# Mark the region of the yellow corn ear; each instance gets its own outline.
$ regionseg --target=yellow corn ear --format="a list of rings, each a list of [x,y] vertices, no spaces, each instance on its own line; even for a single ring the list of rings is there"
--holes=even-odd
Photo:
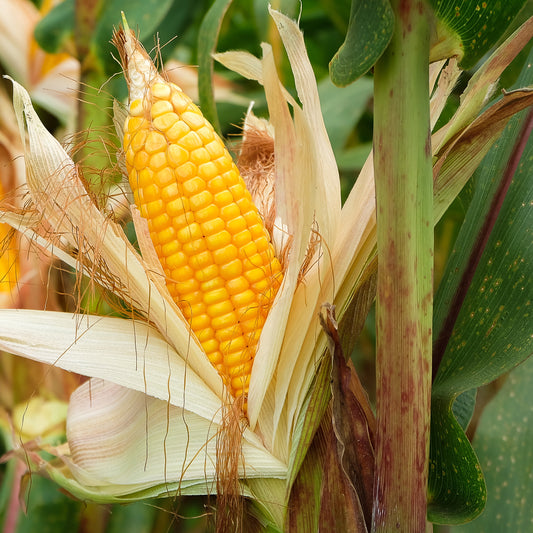
[[[281,267],[259,213],[232,158],[209,122],[204,118],[199,109],[179,87],[160,76],[146,54],[130,31],[119,30],[113,39],[121,55],[130,90],[129,114],[124,127],[124,147],[127,170],[136,205],[147,220],[152,240],[166,276],[168,290],[190,324],[209,359],[218,371],[235,397],[244,396],[245,407],[252,366],[262,328],[282,279]]]

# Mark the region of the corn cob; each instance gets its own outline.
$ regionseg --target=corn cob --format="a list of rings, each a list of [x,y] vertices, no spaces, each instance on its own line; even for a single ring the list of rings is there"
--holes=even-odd
[[[198,108],[180,88],[162,77],[131,31],[125,26],[125,30],[119,29],[114,36],[114,43],[119,51],[128,83],[130,96],[129,113],[125,123],[123,141],[127,170],[136,205],[147,220],[152,240],[166,277],[168,290],[190,324],[210,361],[216,368],[234,397],[244,396],[244,410],[253,361],[261,331],[282,279],[282,273],[267,231],[238,170],[223,143]]]

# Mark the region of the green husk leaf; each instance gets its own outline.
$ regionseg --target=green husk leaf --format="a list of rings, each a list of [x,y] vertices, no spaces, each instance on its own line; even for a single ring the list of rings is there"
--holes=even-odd
[[[330,75],[334,84],[341,87],[348,85],[367,72],[375,63],[387,47],[391,39],[394,26],[394,15],[388,0],[352,0],[350,15],[346,37],[344,42],[330,62]]]

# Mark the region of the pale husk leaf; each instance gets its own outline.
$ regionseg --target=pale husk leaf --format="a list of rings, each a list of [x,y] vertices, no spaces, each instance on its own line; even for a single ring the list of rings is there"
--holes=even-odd
[[[52,365],[87,376],[100,378],[154,397],[191,411],[216,422],[220,420],[221,401],[175,351],[155,328],[142,321],[91,315],[76,315],[58,312],[11,309],[13,310],[0,310],[0,347],[7,352]]]
[[[178,483],[185,481],[205,482],[204,493],[213,493],[216,489],[216,436],[221,427],[211,420],[132,390],[105,381],[93,379],[77,389],[70,400],[67,428],[67,435],[71,453],[68,463],[76,478],[87,487],[97,487],[114,495],[124,494],[164,483]],[[266,451],[257,438],[245,430],[243,441],[239,475],[244,478],[269,477],[285,478],[286,466]]]
[[[25,144],[25,153],[28,184],[33,200],[42,216],[55,230],[52,241],[59,238],[75,250],[78,260],[77,269],[85,271],[92,279],[113,290],[129,304],[141,311],[154,323],[176,350],[221,398],[224,393],[220,377],[197,342],[193,338],[182,314],[168,293],[150,279],[149,270],[128,241],[122,229],[106,217],[96,208],[79,177],[75,164],[58,142],[44,127],[33,108],[28,93],[14,81],[14,105],[21,134]]]

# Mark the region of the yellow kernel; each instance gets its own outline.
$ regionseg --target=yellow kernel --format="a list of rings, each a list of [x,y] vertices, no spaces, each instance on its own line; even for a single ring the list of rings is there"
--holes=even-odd
[[[204,294],[203,300],[206,305],[209,306],[223,302],[229,300],[229,295],[226,289],[222,287],[208,292]],[[230,310],[234,309],[232,307]]]
[[[207,248],[213,251],[225,247],[231,243],[232,239],[231,234],[225,230],[224,230],[212,235],[205,237]]]
[[[240,396],[239,391],[242,391],[249,387],[250,381],[251,372],[247,371],[244,371],[241,376],[233,378],[230,383],[230,385],[235,392],[235,396]],[[251,368],[252,363],[247,363],[246,366],[250,365]]]
[[[219,192],[226,191],[226,186],[224,181],[222,177],[220,176],[215,176],[215,177],[209,180],[208,185],[209,190],[214,194]]]
[[[162,169],[168,165],[167,160],[166,153],[164,152],[159,152],[155,154],[153,154],[150,158],[150,162],[149,164],[150,168],[156,172],[160,171]]]
[[[212,327],[216,330],[223,328],[227,328],[236,322],[237,318],[235,312],[229,312],[229,313],[219,316],[214,317],[212,320]]]
[[[217,206],[213,204],[211,204],[204,208],[200,209],[195,212],[195,218],[199,223],[210,221],[218,218],[219,210]],[[207,230],[203,227],[204,233]]]
[[[216,338],[221,342],[231,340],[243,335],[242,331],[238,323],[229,327],[217,330],[215,333]]]
[[[227,314],[232,312],[234,309],[232,304],[230,300],[225,300],[209,306],[207,308],[207,312],[211,318],[221,317]]]
[[[170,128],[166,130],[166,136],[169,141],[173,143],[177,142],[185,136],[190,130],[186,123],[182,121],[178,119]]]
[[[171,227],[159,233],[159,239],[162,245],[161,249],[161,253],[162,257],[167,258],[166,262],[168,263],[168,258],[174,254],[179,251],[179,243],[175,239],[175,229]]]
[[[230,188],[240,183],[240,177],[236,168],[232,166],[232,168],[221,175],[225,181],[228,188]],[[236,195],[234,193],[234,198],[241,198],[243,188],[240,193]],[[240,191],[235,191],[238,192]]]
[[[232,296],[231,300],[234,305],[236,309],[246,306],[250,305],[256,301],[256,295],[254,291],[249,289],[243,291]]]
[[[129,168],[132,168],[134,165],[134,160],[136,153],[130,148],[125,151],[125,155],[126,163]]]
[[[220,276],[227,280],[234,279],[242,274],[242,261],[236,259],[225,264],[220,266]]]
[[[218,276],[218,266],[213,264],[206,266],[200,269],[196,266],[194,259],[196,259],[200,254],[191,259],[190,263],[195,270],[195,276],[198,281],[202,284],[201,289],[205,293],[203,284],[214,279]],[[218,286],[213,288],[219,288]],[[205,253],[210,253],[208,252],[202,252]]]
[[[167,146],[167,141],[163,135],[157,131],[153,130],[154,131],[149,131],[144,144],[144,148],[149,155],[154,154],[158,152],[162,152]]]
[[[260,225],[261,231],[265,231],[263,229],[263,224],[261,219],[259,215],[255,209],[253,209],[246,212],[243,212],[243,215],[247,223],[250,230],[252,231],[252,226],[256,225]],[[253,231],[252,234],[253,236]]]
[[[144,198],[143,189],[142,189],[138,188],[140,189],[135,189],[133,192],[134,196],[134,200],[136,204],[136,205],[140,205],[144,204]]]
[[[170,201],[175,200],[178,196],[179,198],[180,194],[177,183],[174,182],[167,186],[162,189],[160,195],[161,193],[161,198],[165,201]]]
[[[206,181],[206,182],[214,178],[218,175],[218,170],[216,166],[211,160],[207,162],[199,165],[198,169],[198,173],[200,177]]]
[[[148,186],[143,189],[143,197],[145,202],[149,202],[158,199],[160,195],[159,192],[159,188],[157,185],[153,184],[149,186]]]
[[[238,294],[248,289],[249,288],[249,284],[247,280],[242,276],[238,277],[227,281],[226,287],[230,295]]]
[[[189,158],[189,153],[183,148],[177,144],[170,144],[167,148],[167,156],[169,165],[173,167],[178,167],[184,164]]]
[[[196,165],[189,161],[188,161],[175,169],[175,173],[178,178],[183,181],[195,177],[197,174],[197,169]]]
[[[213,259],[210,251],[206,250],[201,252],[190,258],[190,264],[194,269],[199,271],[208,268],[212,269],[211,272],[215,269],[218,275],[218,266],[213,264]],[[199,281],[202,281],[199,277]],[[207,273],[204,274],[207,276]]]
[[[254,241],[252,241],[241,246],[240,251],[241,257],[247,258],[251,258],[257,254],[257,247]],[[235,244],[238,246],[236,242]]]
[[[268,251],[268,252],[270,256],[270,253],[273,258],[274,256],[273,252],[270,249],[270,244],[266,236],[262,235],[254,240],[258,252],[263,252]]]
[[[190,100],[179,88],[175,86],[170,100],[176,113],[180,115],[186,110],[190,102]]]
[[[220,218],[219,217],[206,221],[201,224],[202,231],[204,236],[209,236],[221,232],[225,227],[225,222]]]
[[[202,146],[201,146],[191,151],[190,156],[191,161],[198,165],[204,164],[210,160],[209,154],[206,149]],[[198,136],[200,143],[202,142]]]
[[[178,115],[173,112],[168,112],[154,118],[153,117],[152,123],[153,127],[160,131],[164,132],[170,129],[179,119]]]
[[[263,264],[262,258],[261,258],[260,254],[256,253],[250,256],[246,256],[243,261],[243,266],[245,270],[255,269],[256,268],[260,268]]]
[[[186,265],[179,268],[172,270],[171,275],[172,280],[180,282],[186,281],[194,277],[194,272],[190,266]]]
[[[223,207],[230,205],[234,205],[236,210],[238,207],[234,204],[233,204],[234,200],[232,195],[228,190],[224,190],[214,195],[214,201],[218,206]],[[221,209],[221,217],[227,220],[226,216],[223,215],[223,209]]]
[[[201,291],[205,293],[206,292],[226,286],[224,285],[224,281],[223,279],[217,276],[216,277],[208,281],[203,282],[200,287]]]
[[[241,215],[239,207],[232,201],[220,208],[220,217],[226,221],[232,220],[237,217]],[[224,192],[228,194],[227,195],[231,196],[231,192],[230,194],[228,190]],[[216,200],[216,194],[215,196],[215,202]]]
[[[251,318],[247,320],[240,320],[240,325],[243,330],[246,334],[250,334],[254,333],[264,325],[265,320],[266,319],[259,315],[259,316]]]
[[[188,256],[193,256],[197,254],[206,250],[206,246],[205,242],[203,238],[200,238],[184,244],[183,246],[183,250]]]
[[[154,172],[149,168],[144,168],[136,173],[136,182],[137,180],[136,187],[143,188],[149,186],[155,182],[154,177]],[[130,173],[130,182],[134,188],[132,176],[133,178],[133,171],[136,169],[132,169],[132,173]]]
[[[154,173],[150,170],[152,173],[152,181],[157,184],[161,188],[162,188],[170,184],[175,182],[175,178],[171,169],[166,167]]]
[[[194,214],[188,211],[174,217],[172,221],[173,227],[177,230],[181,230],[189,225],[194,222]]]
[[[192,158],[192,152],[202,146],[202,142],[200,138],[195,131],[190,131],[182,137],[177,141],[183,148],[191,153],[191,160]]]
[[[165,83],[156,82],[152,85],[151,90],[153,96],[157,98],[162,99],[168,100],[171,95],[171,86]]]
[[[129,114],[134,117],[140,116],[144,114],[144,107],[141,99],[136,99],[130,103]]]
[[[250,224],[248,227],[251,233],[254,240],[259,238],[265,235],[265,230],[261,222],[255,222],[257,223]]]
[[[154,119],[162,115],[173,112],[173,108],[171,103],[167,100],[160,100],[153,103],[150,110],[151,115],[152,119]]]
[[[194,112],[190,111],[187,111],[181,114],[181,119],[187,123],[191,129],[196,130],[205,125],[205,120],[203,116],[199,113]]]
[[[180,215],[184,213],[185,211],[189,210],[189,203],[187,198],[181,196],[172,201],[168,202],[166,207],[167,212],[171,217],[175,217]]]
[[[150,160],[149,156],[145,151],[141,150],[136,153],[134,157],[133,164],[134,168],[139,171],[148,166]]]
[[[242,231],[247,229],[247,225],[245,220],[243,216],[239,215],[234,218],[227,221],[227,228],[234,236]],[[251,232],[250,235],[251,238]]]
[[[182,295],[187,297],[187,301],[191,303],[195,303],[194,300],[195,298],[198,299],[198,295],[194,292],[199,290],[199,283],[194,278],[186,281],[178,282],[175,284],[178,294]]]
[[[251,284],[252,289],[261,295],[265,295],[268,299],[270,284],[270,280],[267,278],[263,278],[263,279]]]
[[[164,202],[161,200],[156,200],[146,204],[146,206],[148,217],[146,218],[152,219],[161,214],[164,210]]]
[[[152,230],[158,232],[170,226],[170,218],[167,213],[162,213],[162,214],[155,217],[151,220]]]
[[[148,121],[144,117],[140,116],[130,116],[126,121],[125,127],[125,131],[129,132],[132,136],[136,133],[144,130],[148,125]]]
[[[233,237],[233,241],[235,245],[239,248],[243,247],[251,242],[252,238],[250,231],[247,228],[242,231],[234,234]],[[241,252],[241,256],[243,254],[242,250]],[[255,249],[254,252],[252,253],[255,253]]]
[[[195,303],[190,305],[188,301],[182,301],[181,306],[183,315],[187,318],[204,315],[206,310],[206,307],[202,301]]]
[[[204,145],[207,151],[208,151],[211,158],[213,160],[217,159],[225,155],[225,149],[222,142],[217,136],[214,140]]]
[[[206,328],[196,331],[196,335],[199,341],[202,343],[212,339],[215,339],[215,331],[210,327],[204,327]]]
[[[211,339],[201,344],[204,350],[208,356],[210,361],[213,365],[222,362],[222,354],[218,350],[218,341],[215,339]]]
[[[178,268],[187,264],[188,260],[187,255],[181,251],[173,254],[169,256],[167,256],[166,260],[167,268],[172,269]]]
[[[190,202],[191,210],[195,211],[206,207],[212,204],[212,196],[210,192],[206,190],[201,192],[190,197]]]
[[[229,155],[228,153],[224,153],[222,156],[215,159],[213,161],[221,173],[226,171],[230,168],[232,167],[233,161]]]
[[[194,177],[182,183],[183,190],[185,195],[190,196],[194,195],[204,190],[205,190],[205,183],[202,179],[198,177]]]
[[[126,148],[131,149],[135,152],[143,149],[148,133],[147,129],[141,129],[131,133],[129,145],[127,145],[124,142]]]
[[[213,129],[209,126],[205,125],[196,130],[201,139],[204,144],[211,142],[215,137],[215,135]]]
[[[224,354],[224,362],[228,370],[234,366],[242,362],[243,352],[248,346],[246,341],[244,337],[240,336],[239,337],[225,341],[220,342],[219,346],[219,350]]]
[[[218,265],[222,265],[231,261],[237,258],[238,254],[238,249],[232,244],[231,244],[219,249],[213,250],[213,258],[214,262]]]
[[[197,223],[191,223],[191,224],[183,228],[178,231],[176,236],[178,240],[182,243],[187,243],[192,241],[196,239],[201,239],[202,237],[201,226]]]
[[[256,283],[264,279],[265,279],[265,273],[263,269],[261,268],[255,268],[247,270],[244,274],[246,278],[251,284]]]

